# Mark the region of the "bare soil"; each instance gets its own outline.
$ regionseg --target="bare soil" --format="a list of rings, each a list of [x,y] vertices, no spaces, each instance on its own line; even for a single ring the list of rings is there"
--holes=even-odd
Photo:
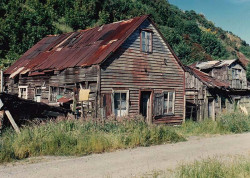
[[[7,177],[16,178],[36,178],[51,177],[55,178],[60,177],[60,178],[85,177],[130,177],[137,176],[156,170],[174,169],[179,163],[188,162],[199,159],[203,159],[208,157],[241,155],[246,156],[250,156],[250,133],[243,133],[245,134],[226,135],[222,135],[204,138],[205,137],[190,137],[187,142],[182,142],[178,143],[136,148],[137,149],[120,150],[115,152],[100,154],[95,154],[76,158],[74,157],[41,157],[20,162],[16,164],[0,165],[0,177],[3,178]]]

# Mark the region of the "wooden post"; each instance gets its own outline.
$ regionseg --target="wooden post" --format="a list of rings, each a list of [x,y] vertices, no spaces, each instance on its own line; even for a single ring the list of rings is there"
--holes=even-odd
[[[98,108],[102,107],[101,106],[101,85],[100,87],[101,79],[101,69],[99,64],[97,67],[97,83],[96,90],[95,105],[95,116],[97,119],[98,113]]]
[[[10,110],[6,110],[5,112],[10,122],[17,133],[20,133],[20,129],[19,128],[15,122],[10,112],[8,111]]]
[[[3,71],[1,69],[0,74],[0,78],[1,82],[0,87],[0,92],[3,92]]]
[[[2,130],[3,125],[4,113],[3,109],[1,112],[0,110],[0,135]]]

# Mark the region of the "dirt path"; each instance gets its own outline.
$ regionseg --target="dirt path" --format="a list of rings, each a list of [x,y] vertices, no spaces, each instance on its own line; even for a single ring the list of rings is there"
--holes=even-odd
[[[123,150],[110,153],[98,154],[76,158],[61,158],[53,157],[53,159],[48,161],[44,161],[37,163],[12,166],[11,165],[5,166],[0,166],[0,177],[3,178],[7,177],[16,178],[26,178],[33,177],[31,178],[50,177],[68,178],[77,177],[130,177],[154,170],[165,170],[168,168],[173,168],[178,164],[185,161],[191,161],[198,159],[215,156],[232,155],[250,155],[250,133],[244,133],[246,134],[228,135],[205,138],[194,137],[189,139],[189,141],[174,144],[170,144],[148,147],[144,147],[128,150]]]

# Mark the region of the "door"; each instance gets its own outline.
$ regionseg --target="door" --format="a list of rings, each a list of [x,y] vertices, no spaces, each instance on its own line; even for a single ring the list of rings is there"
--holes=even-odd
[[[214,118],[213,115],[214,111],[213,113],[214,110],[213,109],[213,99],[208,99],[208,118]]]
[[[151,91],[143,91],[141,92],[140,105],[140,114],[148,121],[150,121],[152,116],[151,111]]]

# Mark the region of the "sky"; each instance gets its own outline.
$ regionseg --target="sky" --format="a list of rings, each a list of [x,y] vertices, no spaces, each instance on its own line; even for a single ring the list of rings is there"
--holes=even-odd
[[[179,8],[183,10],[193,10],[197,12],[205,15],[207,19],[213,22],[214,22],[215,26],[220,27],[225,30],[227,31],[231,31],[232,32],[244,40],[249,44],[250,44],[250,0],[168,0],[169,3],[175,5]]]

